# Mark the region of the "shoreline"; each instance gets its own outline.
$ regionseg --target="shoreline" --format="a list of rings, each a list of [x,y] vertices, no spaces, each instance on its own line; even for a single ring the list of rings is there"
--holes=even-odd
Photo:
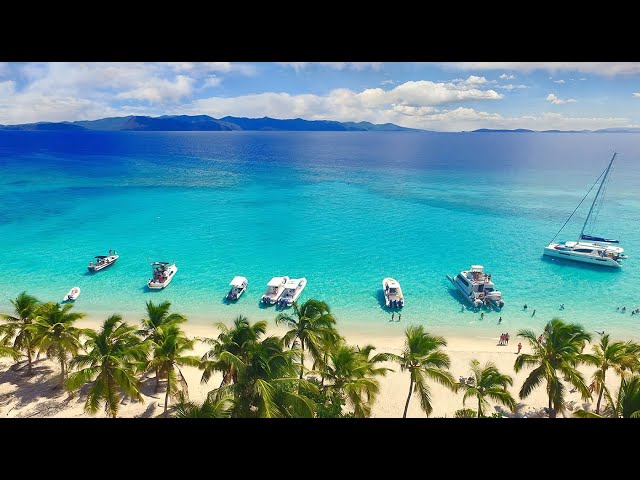
[[[0,358],[0,417],[28,417],[33,416],[75,418],[87,417],[83,410],[85,385],[78,395],[71,397],[65,392],[51,389],[56,380],[59,365],[49,360],[40,360],[33,369],[40,373],[28,378],[10,368],[12,361]],[[475,358],[482,364],[488,361],[493,362],[501,372],[510,375],[515,382],[509,389],[518,403],[517,412],[508,416],[540,416],[539,411],[548,404],[544,386],[537,387],[530,396],[523,400],[518,399],[518,391],[531,370],[526,369],[516,374],[513,370],[518,340],[515,332],[511,332],[510,344],[506,346],[497,346],[499,333],[495,336],[450,335],[427,328],[430,333],[444,336],[448,344],[443,350],[449,355],[451,362],[450,371],[455,379],[470,375],[470,361]],[[380,392],[372,410],[371,418],[401,418],[409,386],[409,373],[400,371],[399,364],[383,361],[382,366],[392,369],[385,377],[380,377]],[[404,325],[391,331],[364,330],[338,323],[338,330],[345,338],[348,344],[363,346],[371,343],[375,348],[375,353],[389,353],[400,354],[404,345]],[[157,394],[153,390],[154,380],[151,374],[144,377],[142,388],[144,403],[123,401],[118,417],[161,417],[164,405],[164,391],[163,386]],[[464,406],[462,393],[454,393],[430,381],[434,410],[430,417],[453,417],[455,411],[464,408],[476,408],[475,400],[471,400]],[[197,402],[204,401],[208,392],[220,385],[221,373],[215,373],[207,384],[200,384],[201,371],[194,367],[184,367],[183,372],[188,382],[190,399]],[[188,336],[215,338],[219,332],[213,325],[213,318],[202,323],[192,318],[181,326]],[[106,317],[95,313],[77,321],[76,326],[83,328],[98,329]],[[415,395],[411,399],[407,416],[414,418],[426,418]],[[578,393],[567,393],[566,399],[575,409],[586,406],[592,402],[583,403]],[[272,319],[268,321],[266,335],[281,335],[287,330],[284,325],[278,327]],[[130,312],[122,317],[128,323],[136,326],[140,325],[140,315]],[[202,356],[210,347],[199,341],[194,349],[194,355]],[[594,368],[584,365],[579,368],[589,383]],[[617,389],[620,379],[612,374],[606,381],[610,388]],[[490,401],[491,406],[486,413],[500,412],[505,410]],[[105,417],[104,411],[99,411],[96,417]],[[592,342],[597,342],[599,337],[595,334]],[[523,352],[527,352],[528,346],[524,344]],[[229,325],[231,319],[222,322]],[[565,415],[570,416],[570,410]]]

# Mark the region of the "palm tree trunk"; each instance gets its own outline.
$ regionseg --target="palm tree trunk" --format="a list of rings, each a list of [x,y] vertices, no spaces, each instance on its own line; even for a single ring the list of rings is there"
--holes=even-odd
[[[167,415],[167,411],[169,398],[170,390],[170,372],[168,369],[167,374],[167,378],[166,391],[165,398],[164,413],[164,417],[168,416]]]
[[[603,370],[603,374],[602,383],[599,394],[596,409],[596,414],[599,414],[600,412],[601,401],[602,399],[605,383],[606,374],[606,370]]]
[[[413,376],[411,376],[409,393],[407,397],[407,398],[404,410],[403,418],[406,418],[407,412],[411,397],[413,389]]]
[[[27,375],[31,375],[32,371],[32,352],[30,342],[27,338],[26,344],[27,348],[28,366]]]
[[[154,393],[157,393],[159,389],[159,368],[156,367],[155,372],[155,382]]]
[[[64,388],[65,372],[65,364],[64,357],[61,356],[60,359],[61,370],[60,381],[60,388]]]
[[[324,387],[325,375],[325,370],[324,370],[327,364],[327,354],[325,351],[324,358],[324,363],[323,370],[321,376],[321,387]]]
[[[556,414],[555,410],[552,406],[552,400],[553,392],[550,392],[549,395],[548,410],[549,408],[549,418],[556,418]]]
[[[301,379],[303,378],[304,364],[304,342],[301,342],[302,349],[301,352],[301,365],[300,374],[299,378]]]
[[[478,413],[477,418],[481,418],[481,398],[482,397],[478,396]]]

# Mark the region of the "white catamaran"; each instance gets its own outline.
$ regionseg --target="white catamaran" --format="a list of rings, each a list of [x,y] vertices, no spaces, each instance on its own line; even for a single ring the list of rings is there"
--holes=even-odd
[[[608,177],[615,158],[618,154],[614,153],[610,163],[584,197],[548,246],[545,247],[543,254],[552,257],[617,268],[621,267],[621,260],[628,257],[624,254],[624,249],[611,244],[619,244],[618,240],[585,234],[586,228],[592,228],[601,206],[605,195]],[[600,179],[600,184],[577,241],[570,241],[554,243],[555,239]]]

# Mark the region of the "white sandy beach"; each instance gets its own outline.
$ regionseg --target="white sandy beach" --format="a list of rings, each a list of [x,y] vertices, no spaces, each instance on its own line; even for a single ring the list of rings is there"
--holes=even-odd
[[[15,417],[88,417],[83,408],[85,397],[80,393],[71,398],[67,392],[52,388],[57,384],[59,368],[58,363],[42,358],[34,366],[34,375],[30,377],[23,376],[26,369],[15,370],[10,359],[0,359],[0,418]],[[448,345],[445,349],[451,359],[451,372],[456,380],[460,375],[468,376],[470,372],[469,364],[475,357],[482,365],[487,361],[493,361],[501,372],[512,376],[515,384],[509,389],[514,397],[518,400],[518,391],[530,370],[525,370],[515,375],[513,368],[519,339],[512,331],[509,346],[497,346],[498,338],[478,337],[446,336]],[[399,365],[389,362],[386,366],[395,370],[381,379],[381,391],[371,413],[373,418],[402,417],[409,386],[409,372],[399,372]],[[154,378],[152,372],[142,385],[144,403],[123,401],[118,417],[155,417],[163,415],[164,391],[162,383],[158,394],[154,393]],[[350,344],[362,345],[371,344],[376,345],[376,352],[401,353],[404,341],[402,330],[398,329],[396,334],[365,333],[350,329],[339,329]],[[432,382],[432,390],[434,411],[430,417],[452,417],[455,411],[463,407],[461,393],[456,394]],[[208,392],[220,385],[221,375],[216,373],[205,386],[200,383],[201,371],[192,367],[182,369],[188,382],[190,400],[202,401]],[[542,385],[523,401],[519,401],[517,415],[535,416],[535,412],[548,405],[545,389]],[[182,325],[190,337],[215,337],[219,332],[212,326],[187,323]],[[409,406],[408,417],[427,417],[420,408],[418,399],[414,395]],[[99,319],[84,319],[77,324],[82,327],[99,328]],[[577,409],[583,405],[578,393],[569,393],[566,401],[574,401]],[[607,383],[615,391],[619,384],[619,378],[611,373]],[[270,322],[268,333],[281,334],[285,329]],[[198,342],[194,353],[200,357],[207,349],[207,345]],[[581,370],[589,380],[594,368],[583,366]],[[471,400],[466,404],[470,408],[477,408],[476,402]],[[102,410],[95,417],[106,417]],[[523,352],[527,352],[527,346],[523,341]],[[134,324],[133,318],[125,317],[130,323]],[[494,403],[487,414],[493,413]],[[594,343],[599,337],[594,335]]]

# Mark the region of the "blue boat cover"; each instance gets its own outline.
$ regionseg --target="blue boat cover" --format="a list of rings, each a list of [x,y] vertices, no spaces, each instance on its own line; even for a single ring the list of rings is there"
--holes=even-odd
[[[600,237],[597,237],[589,235],[584,235],[584,233],[581,237],[582,240],[597,241],[611,243],[619,243],[619,241],[614,239],[608,239]]]

